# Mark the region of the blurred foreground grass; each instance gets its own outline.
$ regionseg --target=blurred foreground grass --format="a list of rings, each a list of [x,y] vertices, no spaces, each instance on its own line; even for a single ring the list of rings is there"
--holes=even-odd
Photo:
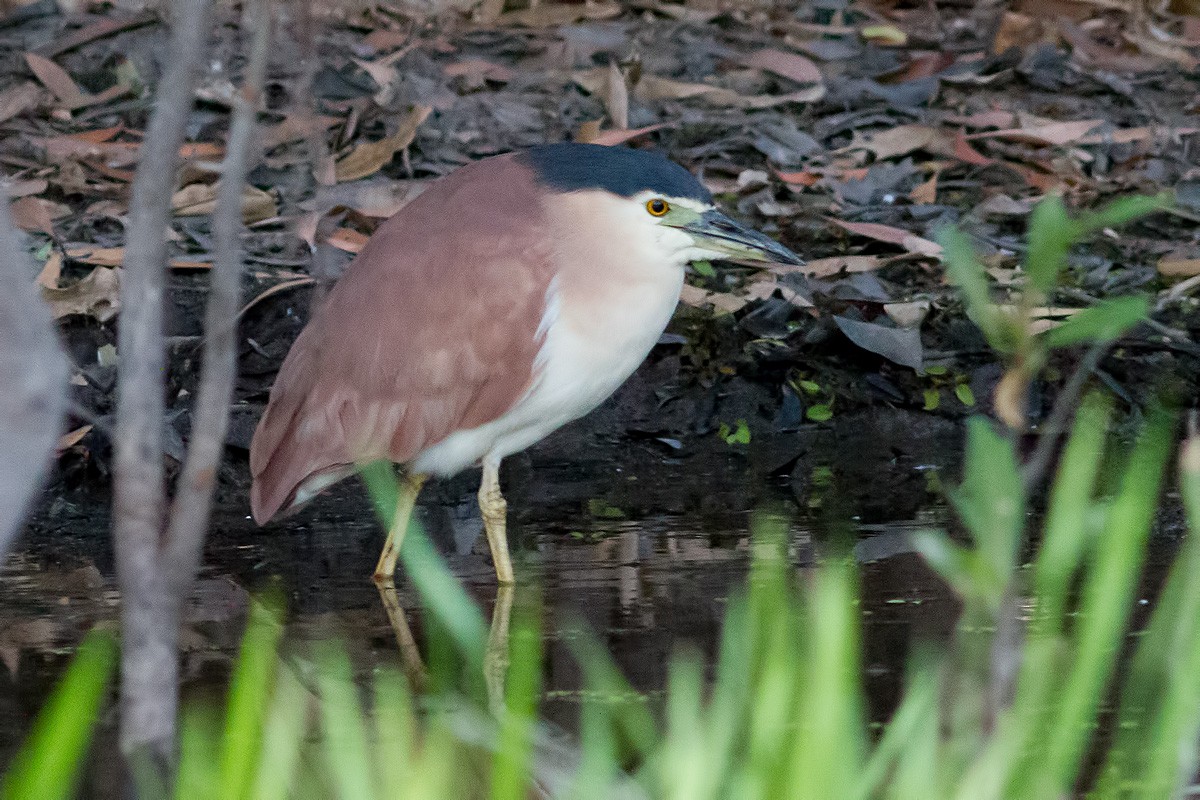
[[[225,708],[192,704],[186,714],[175,797],[260,798],[633,798],[1061,798],[1083,787],[1096,797],[1171,798],[1195,773],[1200,712],[1200,538],[1185,540],[1149,621],[1130,653],[1126,645],[1145,548],[1173,440],[1173,420],[1164,411],[1151,413],[1123,463],[1103,480],[1100,465],[1122,459],[1124,448],[1109,445],[1110,404],[1097,395],[1085,401],[1064,454],[1031,562],[1020,559],[1026,517],[1014,447],[982,419],[970,424],[965,480],[951,495],[970,538],[965,545],[936,530],[918,536],[919,549],[965,598],[961,624],[950,644],[916,646],[903,699],[883,731],[873,731],[864,717],[856,564],[834,556],[800,575],[786,557],[783,522],[761,515],[755,523],[754,559],[747,585],[731,599],[711,680],[697,652],[684,648],[673,655],[661,714],[632,690],[596,639],[583,630],[572,636],[586,683],[580,737],[574,741],[537,720],[542,634],[536,604],[518,604],[507,641],[489,641],[487,624],[422,535],[405,547],[405,563],[422,596],[430,634],[427,690],[416,692],[400,669],[384,669],[356,684],[346,653],[331,641],[300,657],[279,657],[282,624],[277,603],[260,601],[253,610]],[[116,662],[116,646],[105,633],[90,635],[4,778],[0,797],[42,799],[71,796]],[[1192,438],[1180,450],[1180,488],[1193,532],[1200,526],[1200,439]],[[497,645],[509,662],[506,679],[488,681]],[[376,469],[372,483],[384,495],[391,472]],[[1120,686],[1112,684],[1121,657],[1131,658]]]

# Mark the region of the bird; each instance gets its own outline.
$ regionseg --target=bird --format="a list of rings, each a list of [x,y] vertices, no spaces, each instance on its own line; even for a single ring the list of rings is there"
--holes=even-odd
[[[540,145],[471,162],[438,179],[378,227],[327,294],[292,345],[276,377],[250,446],[251,510],[258,525],[295,510],[368,463],[386,460],[402,467],[401,492],[374,575],[377,581],[393,579],[397,558],[419,492],[429,476],[450,476],[478,465],[482,467],[478,500],[498,583],[512,584],[514,574],[506,536],[507,505],[499,484],[500,463],[598,406],[634,372],[661,336],[678,303],[689,262],[718,259],[804,264],[793,251],[722,213],[705,185],[684,167],[653,150],[566,142]]]

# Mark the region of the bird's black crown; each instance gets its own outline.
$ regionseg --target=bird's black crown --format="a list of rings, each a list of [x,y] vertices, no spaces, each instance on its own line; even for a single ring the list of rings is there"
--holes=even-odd
[[[627,198],[647,190],[671,197],[683,197],[710,204],[713,197],[699,180],[681,166],[657,153],[621,147],[578,143],[557,143],[533,147],[521,153],[518,159],[536,171],[541,181],[555,189],[565,192],[587,189],[602,189]]]

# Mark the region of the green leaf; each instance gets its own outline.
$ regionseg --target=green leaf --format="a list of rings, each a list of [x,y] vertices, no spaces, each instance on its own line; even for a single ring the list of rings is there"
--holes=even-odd
[[[927,365],[925,369],[926,374],[933,376],[941,376],[947,374],[948,368],[943,365]]]
[[[1060,196],[1050,195],[1036,205],[1030,216],[1028,228],[1028,247],[1024,267],[1031,287],[1044,294],[1056,285],[1059,274],[1066,263],[1066,256],[1070,247],[1082,233],[1080,224],[1070,219]]]
[[[967,450],[963,484],[950,495],[959,515],[971,534],[984,570],[982,593],[992,613],[998,609],[1005,582],[1013,569],[1024,524],[1024,491],[1012,442],[1000,436],[985,418],[976,416],[968,421]]]
[[[589,515],[594,518],[603,519],[620,519],[625,517],[625,513],[619,508],[611,505],[604,500],[599,498],[589,499],[587,504]]]
[[[991,301],[986,271],[976,253],[969,237],[957,228],[946,228],[939,232],[937,240],[943,246],[947,276],[962,292],[968,315],[980,328],[991,347],[1001,353],[1012,353],[1015,338],[1010,322]]]
[[[691,265],[697,274],[706,277],[714,277],[716,273],[710,261],[692,261]]]
[[[936,410],[940,404],[940,392],[936,389],[926,389],[924,392],[924,410],[929,411]]]
[[[807,408],[805,414],[807,419],[816,422],[822,422],[830,420],[833,416],[833,412],[831,406],[827,404],[818,404]]]
[[[1116,200],[1103,209],[1083,215],[1079,221],[1080,227],[1086,232],[1121,226],[1152,213],[1166,209],[1172,205],[1171,194],[1166,192],[1151,196],[1140,195],[1121,198]]]
[[[799,388],[809,395],[814,395],[821,392],[821,386],[817,382],[810,380],[802,380],[797,383]]]
[[[1116,339],[1149,315],[1149,299],[1142,295],[1110,298],[1103,300],[1071,317],[1062,324],[1045,332],[1043,340],[1047,347],[1056,348],[1087,342],[1108,342]]]
[[[975,406],[976,400],[971,387],[966,383],[959,383],[955,385],[954,393],[956,397],[964,406],[971,407]]]
[[[83,767],[94,729],[107,694],[109,681],[118,661],[117,643],[111,635],[92,630],[81,644],[65,675],[38,716],[30,735],[0,781],[0,798],[7,800],[51,800],[73,796],[79,773]]]
[[[736,428],[731,429],[728,425],[722,423],[719,429],[719,434],[726,443],[730,445],[737,444],[749,444],[751,440],[751,433],[745,419],[738,419],[736,423]]]

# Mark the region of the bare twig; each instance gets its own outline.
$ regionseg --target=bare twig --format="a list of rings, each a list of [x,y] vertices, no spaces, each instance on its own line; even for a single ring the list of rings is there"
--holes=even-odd
[[[171,196],[197,75],[208,32],[210,0],[180,0],[170,42],[170,58],[148,126],[133,187],[121,293],[122,314],[118,343],[120,352],[114,481],[114,535],[118,576],[122,592],[121,747],[128,757],[140,759],[147,755],[164,768],[172,762],[177,704],[177,619],[182,600],[171,598],[164,590],[158,555],[164,520],[165,493],[163,464],[164,374],[163,327],[164,269]]]
[[[176,491],[161,567],[168,592],[182,597],[195,579],[210,513],[212,494],[228,427],[229,409],[237,368],[236,334],[243,260],[240,239],[242,231],[241,197],[248,170],[268,58],[270,19],[266,0],[250,3],[245,20],[253,32],[250,58],[242,90],[233,98],[233,113],[217,206],[213,219],[216,258],[211,272],[205,324],[206,334],[201,379],[193,415],[194,422],[187,457]]]
[[[38,295],[32,270],[18,234],[10,219],[7,200],[0,191],[0,560],[19,531],[31,501],[40,486],[61,427],[66,401],[67,361],[58,342],[50,313]]]
[[[1030,493],[1041,481],[1048,467],[1057,442],[1066,429],[1069,421],[1076,408],[1086,382],[1112,343],[1098,342],[1090,347],[1057,397],[1047,421],[1039,433],[1038,441],[1033,453],[1024,466],[1022,477],[1026,494]]]

